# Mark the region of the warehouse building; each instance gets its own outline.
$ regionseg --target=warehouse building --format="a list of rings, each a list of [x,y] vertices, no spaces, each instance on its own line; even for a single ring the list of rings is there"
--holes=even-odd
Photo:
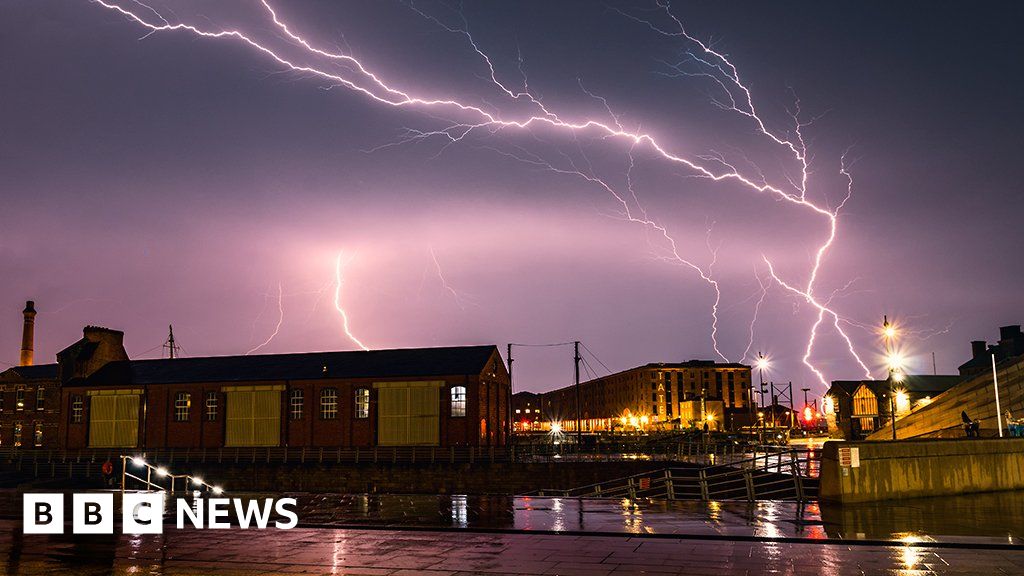
[[[635,429],[703,427],[705,423],[712,429],[732,428],[750,422],[751,402],[751,366],[737,363],[718,363],[701,359],[678,363],[652,363],[581,383],[578,393],[582,431],[631,430]],[[576,428],[577,386],[568,386],[542,394],[542,409],[546,417],[558,422],[563,430],[572,431]]]
[[[58,353],[56,364],[33,365],[34,305],[29,301],[24,313],[21,365],[0,372],[0,445],[24,448],[213,448],[236,447],[505,446],[509,424],[509,377],[496,346],[483,346],[141,360],[130,360],[123,346],[124,332],[93,326],[86,327],[80,340]]]

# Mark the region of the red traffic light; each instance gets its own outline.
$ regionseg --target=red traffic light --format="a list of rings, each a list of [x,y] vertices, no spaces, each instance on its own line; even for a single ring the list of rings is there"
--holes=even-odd
[[[807,422],[812,422],[814,419],[814,413],[813,409],[809,406],[805,406],[803,413],[803,419]]]

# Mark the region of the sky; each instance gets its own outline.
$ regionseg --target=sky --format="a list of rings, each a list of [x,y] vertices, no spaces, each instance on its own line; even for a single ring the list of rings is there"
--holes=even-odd
[[[998,326],[1021,323],[1023,178],[1024,41],[1017,30],[1024,8],[1014,3],[883,2],[678,2],[667,11],[650,2],[570,2],[412,3],[3,0],[0,17],[0,367],[18,362],[23,302],[36,300],[36,363],[49,362],[89,324],[125,330],[126,351],[134,358],[158,358],[170,324],[185,356],[480,344],[585,343],[583,379],[643,364],[701,359],[749,362],[761,351],[772,360],[766,378],[823,393],[827,381],[885,374],[878,329],[885,314],[901,329],[897,344],[911,373],[949,373],[969,358],[969,340],[997,338]],[[571,346],[515,347],[515,389],[541,391],[572,383]]]

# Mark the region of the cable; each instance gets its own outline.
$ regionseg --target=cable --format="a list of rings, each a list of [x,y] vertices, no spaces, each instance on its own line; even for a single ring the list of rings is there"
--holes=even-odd
[[[581,346],[606,370],[609,374],[613,374],[614,372],[604,364],[599,357],[582,342],[581,341]]]

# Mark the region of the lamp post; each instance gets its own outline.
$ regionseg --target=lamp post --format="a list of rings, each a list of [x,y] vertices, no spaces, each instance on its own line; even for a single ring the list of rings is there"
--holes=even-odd
[[[889,379],[889,392],[890,416],[893,441],[898,439],[896,423],[896,408],[894,383],[901,382],[904,378],[902,360],[895,350],[894,343],[897,333],[896,327],[888,321],[887,315],[883,316],[882,334],[888,367]]]
[[[768,358],[763,353],[759,351],[755,362],[755,366],[758,370],[759,376],[759,405],[763,410],[764,404],[765,385],[764,380],[764,372],[770,365]]]
[[[998,380],[996,366],[996,357],[994,351],[991,356],[992,366],[992,371],[994,387],[996,406],[997,422],[999,437],[1003,438],[1003,427],[999,393]]]

